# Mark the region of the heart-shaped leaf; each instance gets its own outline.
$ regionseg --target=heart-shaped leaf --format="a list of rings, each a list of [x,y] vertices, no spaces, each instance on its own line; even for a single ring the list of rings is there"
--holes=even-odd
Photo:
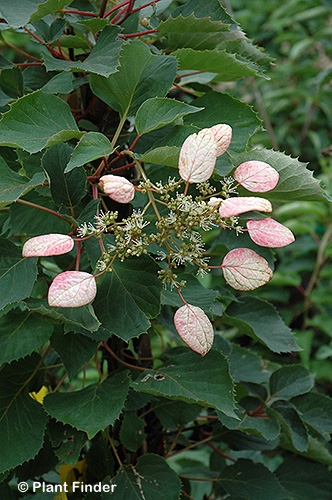
[[[23,257],[31,257],[48,256],[61,255],[69,252],[73,249],[74,245],[74,240],[70,236],[62,234],[47,234],[38,236],[31,238],[25,242],[23,246],[22,253]]]
[[[96,282],[94,276],[88,273],[80,271],[66,271],[59,274],[53,281],[49,289],[48,300],[49,305],[53,307],[79,307],[90,303],[95,297],[97,289],[96,288]]]
[[[203,129],[197,134],[192,134],[187,137],[182,146],[180,152],[178,165],[180,177],[190,183],[200,183],[209,179],[213,172],[215,166],[217,154],[217,147],[213,132],[209,129]]]
[[[250,191],[255,192],[266,192],[272,190],[277,185],[279,178],[279,173],[267,163],[262,161],[248,161],[239,165],[236,169],[233,175],[234,178],[237,182]]]
[[[236,248],[227,253],[223,260],[221,267],[222,267],[224,277],[227,283],[235,289],[242,291],[248,291],[253,290],[269,282],[272,278],[273,274],[266,260],[258,254],[252,250],[247,248]]]
[[[233,198],[228,198],[223,201],[219,209],[220,216],[226,218],[238,215],[239,214],[255,210],[266,212],[272,212],[272,207],[271,203],[267,200],[263,198],[255,197],[231,197]]]
[[[186,344],[194,351],[204,356],[211,349],[214,338],[214,334],[213,327],[209,319],[202,309],[194,305],[186,304],[177,310],[174,316],[174,324],[179,335]]]
[[[256,244],[261,246],[274,248],[281,247],[288,245],[294,242],[295,238],[293,234],[288,228],[271,218],[267,218],[263,220],[248,220],[246,226],[247,224],[248,232],[250,237]]]

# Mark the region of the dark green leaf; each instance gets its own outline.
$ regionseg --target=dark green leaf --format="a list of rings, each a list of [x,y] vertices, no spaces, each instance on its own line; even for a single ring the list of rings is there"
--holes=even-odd
[[[324,437],[329,439],[329,436],[332,432],[332,399],[322,394],[310,392],[296,397],[291,401],[298,411],[303,421],[309,426]]]
[[[144,420],[140,418],[134,413],[125,412],[124,417],[122,421],[120,433],[120,439],[122,444],[126,449],[130,451],[135,452],[141,447],[146,437],[146,436],[143,430],[146,424]]]
[[[142,255],[139,259],[134,258],[125,260],[124,262],[115,262],[112,268],[112,272],[104,276],[102,281],[98,287],[98,292],[94,304],[96,313],[100,321],[102,322],[101,333],[106,339],[112,333],[125,340],[138,336],[142,333],[146,332],[150,325],[149,319],[157,316],[160,310],[160,296],[162,285],[157,276],[158,267],[150,257]]]
[[[233,497],[248,500],[266,500],[273,497],[273,500],[286,500],[288,496],[276,477],[265,467],[261,464],[253,462],[249,460],[240,459],[233,465],[224,468],[219,476],[219,480],[223,488]]]
[[[177,63],[175,57],[160,55],[152,55],[149,48],[145,44],[135,41],[124,46],[121,55],[121,65],[118,72],[108,78],[91,74],[91,86],[94,93],[111,107],[120,113],[121,117],[129,116],[133,116],[143,102],[152,97],[164,97],[171,86],[175,77],[177,68]]]
[[[269,441],[275,440],[279,436],[280,432],[280,427],[276,421],[268,418],[261,418],[248,415],[242,408],[236,411],[237,416],[242,420],[231,419],[230,417],[226,416],[220,412],[217,412],[219,418],[222,424],[226,427],[230,429],[238,430],[250,435],[257,436]]]
[[[92,339],[83,335],[71,333],[64,334],[60,331],[53,334],[51,340],[51,344],[54,349],[59,355],[68,373],[69,379],[72,380],[84,363],[88,362],[96,351],[98,346],[97,342],[92,340]]]
[[[0,309],[2,309],[8,304],[19,301],[30,295],[35,281],[37,277],[37,258],[23,258],[20,249],[8,240],[0,238]]]
[[[0,365],[4,363],[9,363],[14,360],[24,357],[30,354],[39,347],[49,340],[53,330],[53,325],[48,321],[30,313],[16,314],[10,313],[0,319]]]
[[[13,98],[21,97],[23,94],[23,79],[21,70],[18,68],[13,68],[11,69],[3,69],[0,74],[0,87],[4,93]]]
[[[301,420],[294,406],[286,401],[277,401],[267,410],[267,414],[278,422],[286,436],[287,440],[291,442],[295,449],[300,452],[305,452],[308,448],[308,433],[305,426]]]
[[[202,357],[186,348],[181,347],[170,350],[172,355],[166,363],[157,369],[153,370],[147,370],[132,383],[132,386],[136,391],[145,392],[156,395],[161,395],[173,399],[213,407],[230,416],[237,418],[234,412],[235,406],[233,396],[233,384],[229,374],[229,369],[227,360],[220,352],[213,350],[209,352],[206,356]]]
[[[133,466],[124,467],[111,482],[116,485],[115,491],[117,500],[137,500],[143,498],[146,500],[155,500],[158,498],[165,500],[174,500],[179,498],[181,487],[181,483],[177,475],[169,466],[163,458],[157,455],[147,454],[138,458],[137,465]]]
[[[79,204],[79,203],[86,193],[86,174],[83,167],[72,172],[65,173],[65,170],[72,153],[72,148],[66,144],[57,144],[46,151],[42,159],[42,165],[49,178],[51,192],[54,203],[58,206],[63,206],[72,208]]]
[[[310,391],[314,384],[314,376],[308,372],[308,370],[301,365],[291,365],[289,366],[284,366],[272,373],[270,380],[270,393],[272,402],[280,399],[285,400],[305,393]]]
[[[129,388],[129,380],[128,371],[117,374],[108,378],[101,383],[92,385],[82,390],[69,393],[52,393],[45,397],[44,404],[44,408],[51,416],[65,424],[68,423],[79,430],[86,431],[90,440],[99,431],[104,429],[108,426],[113,424],[118,417],[124,405]]]
[[[173,99],[163,98],[151,98],[142,103],[137,112],[135,120],[135,126],[138,134],[142,135],[163,127],[187,115],[201,111],[202,108],[198,108]]]
[[[11,27],[18,28],[26,25],[29,20],[31,15],[37,10],[40,0],[26,0],[23,2],[20,0],[2,0],[0,8],[0,12],[2,17],[6,20]]]
[[[10,110],[4,114],[0,123],[0,144],[13,147],[17,146],[31,153],[35,153],[46,147],[69,140],[73,138],[80,138],[82,134],[78,129],[75,121],[72,115],[68,104],[61,99],[53,95],[44,93],[40,90],[33,93],[25,95],[12,104]]]
[[[31,21],[34,21],[42,18],[49,14],[52,14],[58,10],[63,8],[64,6],[68,6],[74,1],[72,0],[45,0],[41,2],[40,1],[40,0],[38,2],[38,8],[35,13],[35,10],[31,17]]]
[[[73,75],[69,73],[62,73],[57,74],[49,80],[46,84],[42,86],[42,91],[46,93],[55,94],[69,94],[73,89]]]
[[[201,406],[194,404],[189,404],[182,401],[173,401],[169,399],[163,398],[157,398],[157,400],[151,402],[151,408],[158,418],[164,427],[168,429],[177,428],[181,425],[184,425],[192,421],[197,417],[201,410]]]
[[[87,434],[68,425],[64,425],[60,422],[56,422],[51,418],[48,428],[50,439],[54,448],[55,453],[59,460],[66,464],[75,465],[79,459],[81,451],[87,439]]]
[[[178,163],[180,148],[175,146],[166,146],[162,147],[158,147],[142,155],[141,160],[147,163],[157,164],[157,165],[161,164],[166,166],[177,167]]]
[[[232,345],[232,350],[229,356],[230,366],[230,373],[236,382],[240,381],[245,382],[263,383],[268,381],[270,373],[265,360],[264,360],[253,352],[247,349],[241,347],[235,344]]]
[[[31,180],[29,180],[10,169],[5,162],[1,156],[0,158],[0,174],[1,178],[0,199],[0,203],[10,203],[16,200],[25,194],[32,189],[32,188],[41,184],[44,182],[44,174],[41,172],[34,174]]]
[[[39,451],[42,447],[45,428],[48,418],[41,404],[37,402],[29,395],[27,384],[29,378],[32,374],[39,363],[40,359],[39,355],[35,355],[18,362],[14,362],[10,365],[6,365],[1,371],[0,384],[0,420],[1,452],[0,473],[17,466],[28,460],[32,459]],[[15,443],[20,445],[12,446]]]
[[[99,158],[110,155],[113,151],[113,149],[109,140],[105,135],[98,132],[89,132],[83,136],[75,148],[71,155],[70,160],[64,172],[69,172],[74,168]]]
[[[200,128],[207,128],[220,123],[225,123],[231,126],[233,130],[232,139],[228,152],[232,154],[234,152],[240,152],[244,150],[250,138],[260,127],[261,123],[255,112],[247,105],[226,94],[211,91],[194,101],[196,106],[205,108],[200,113],[184,118],[184,123],[188,125],[193,124]],[[224,161],[224,154],[220,159],[222,167],[222,161]],[[219,173],[218,162],[216,168]]]
[[[292,457],[288,456],[284,461],[282,465],[277,469],[276,474],[278,477],[280,482],[289,495],[292,500],[311,500],[315,499],[324,500],[330,500],[332,488],[332,474],[322,465],[297,457]]]
[[[283,352],[299,351],[300,349],[297,345],[294,337],[290,329],[283,321],[274,307],[266,301],[253,297],[242,297],[236,302],[231,303],[227,308],[223,316],[226,322],[240,329],[242,334],[246,334],[260,340],[264,344],[273,351],[278,353]]]

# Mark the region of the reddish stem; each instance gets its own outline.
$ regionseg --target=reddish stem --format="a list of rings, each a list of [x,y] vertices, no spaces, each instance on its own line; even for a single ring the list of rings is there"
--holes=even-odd
[[[124,1],[108,10],[108,11],[104,13],[103,17],[105,18],[112,14],[112,13],[117,11],[119,9],[128,4],[129,0],[126,0]]]
[[[72,9],[60,9],[56,12],[64,13],[81,15],[82,16],[93,17],[97,18],[99,17],[98,14],[90,12],[83,11]]]
[[[75,118],[76,120],[77,121],[78,121],[85,118],[90,112],[93,108],[97,100],[97,96],[93,95],[93,96],[88,106],[84,112],[80,115]]]
[[[123,15],[127,13],[127,7],[125,7],[117,13],[111,21],[111,24],[117,24],[117,22]],[[121,20],[121,22],[124,21],[125,18]]]
[[[136,8],[131,11],[132,14],[147,7],[151,5],[159,2],[161,0],[155,0],[151,1],[143,5]]]
[[[131,146],[128,148],[131,152],[140,138],[141,136],[139,133],[134,140],[131,145]]]
[[[9,47],[28,58],[41,63],[43,64],[43,62],[39,59],[29,54],[18,47],[17,47],[9,42],[3,39],[3,42]]]
[[[16,63],[15,66],[18,67],[24,67],[37,66],[41,66],[45,63],[41,62],[39,63],[35,62],[37,63]]]
[[[215,446],[210,442],[205,443],[211,448],[218,454],[223,457],[235,463],[237,460],[232,457],[231,457],[223,452]]]
[[[159,31],[156,29],[152,29],[150,30],[146,30],[146,31],[129,34],[125,34],[122,36],[126,39],[130,39],[131,38],[144,36],[148,34],[156,33]]]
[[[19,199],[17,199],[16,202],[19,203],[32,207],[51,214],[63,220],[69,224],[72,225],[72,222],[68,220],[63,216],[57,212],[53,210],[25,200]]]

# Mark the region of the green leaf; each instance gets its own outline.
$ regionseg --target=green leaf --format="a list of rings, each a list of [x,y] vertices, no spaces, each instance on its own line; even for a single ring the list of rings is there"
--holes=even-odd
[[[10,169],[1,156],[0,158],[0,174],[1,178],[0,197],[0,203],[10,203],[15,201],[32,189],[32,188],[41,184],[44,182],[44,174],[41,172],[34,174],[31,180],[29,180]]]
[[[273,500],[283,500],[287,499],[287,494],[279,482],[275,475],[260,463],[253,463],[251,460],[239,459],[234,465],[225,467],[222,471],[219,477],[220,484],[231,497],[248,500],[266,500],[273,497]]]
[[[279,436],[280,432],[280,428],[278,424],[275,420],[264,418],[255,417],[248,415],[244,409],[239,407],[236,411],[237,419],[231,418],[217,411],[218,416],[222,424],[229,429],[241,431],[248,435],[257,436],[269,441],[273,441]],[[240,422],[238,419],[241,418]]]
[[[45,428],[48,418],[41,404],[35,401],[28,393],[27,381],[34,372],[41,359],[36,353],[33,356],[7,365],[1,369],[0,386],[0,420],[1,452],[0,473],[17,466],[28,460],[34,458],[41,448],[43,444]]]
[[[332,488],[332,475],[327,468],[319,464],[298,457],[286,456],[281,466],[277,469],[276,474],[280,482],[289,495],[292,500],[311,500],[315,499],[324,500],[330,500]]]
[[[232,350],[228,357],[230,364],[230,373],[236,382],[251,382],[261,384],[268,381],[270,375],[270,371],[266,365],[266,361],[250,350],[243,348],[235,344],[232,344]]]
[[[250,67],[248,63],[237,59],[235,55],[227,53],[225,49],[221,50],[196,50],[189,48],[181,48],[171,53],[178,59],[180,70],[196,70],[217,73],[218,75],[216,79],[219,81],[233,81],[250,76],[255,76],[257,73],[257,68]]]
[[[215,408],[229,416],[237,418],[234,412],[235,406],[233,396],[233,385],[232,380],[229,374],[229,368],[227,360],[219,351],[211,350],[206,356],[202,357],[186,348],[178,347],[168,352],[169,358],[167,362],[159,368],[152,370],[147,370],[132,383],[132,386],[136,391],[145,392],[155,395],[161,395],[173,399]]]
[[[58,97],[38,90],[38,91],[25,95],[12,104],[9,111],[3,114],[2,120],[0,122],[0,144],[13,147],[19,147],[31,153],[35,153],[46,147],[75,138],[80,138],[82,134],[78,129],[75,121],[72,115],[68,104]]]
[[[34,11],[33,15],[31,17],[30,21],[35,21],[44,17],[49,14],[53,14],[59,10],[66,6],[68,6],[75,0],[47,0],[42,1],[38,0],[38,8],[36,12]]]
[[[192,421],[197,417],[201,410],[201,406],[194,404],[189,404],[185,402],[181,401],[173,401],[169,399],[159,397],[156,401],[151,402],[151,410],[155,413],[162,424],[165,428],[170,429],[174,428],[175,429],[179,428],[179,426],[184,425]]]
[[[120,30],[119,26],[109,25],[104,27],[99,36],[96,44],[88,56],[84,61],[68,61],[61,59],[54,58],[47,50],[43,50],[43,58],[47,71],[81,71],[98,75],[105,77],[115,74],[118,70],[119,62],[119,57],[123,42],[118,36]]]
[[[296,343],[295,338],[288,326],[284,322],[274,307],[268,302],[258,298],[246,296],[239,298],[237,302],[231,303],[227,308],[223,317],[225,322],[239,328],[242,334],[245,334],[257,339],[264,344],[271,350],[278,353],[283,352],[289,352],[301,350]],[[269,325],[268,329],[265,325]]]
[[[60,331],[55,331],[51,339],[51,344],[53,348],[59,355],[67,371],[69,379],[72,380],[85,363],[89,361],[98,348],[98,343],[90,338],[83,335],[70,332],[66,334]]]
[[[69,172],[74,168],[85,164],[96,159],[106,156],[110,155],[114,151],[109,140],[104,134],[97,132],[88,132],[82,137],[76,146],[71,156],[67,166],[64,172]]]
[[[66,166],[70,158],[73,149],[68,144],[57,144],[46,151],[42,159],[42,165],[48,176],[50,183],[51,194],[54,202],[57,206],[61,206],[73,208],[78,205],[86,193],[86,174],[83,167],[73,172],[65,173]]]
[[[135,120],[135,126],[138,134],[142,135],[161,128],[178,120],[184,116],[201,111],[202,108],[198,108],[173,99],[163,98],[151,98],[142,103],[137,112]]]
[[[69,393],[53,393],[46,396],[44,400],[44,408],[50,415],[65,424],[67,423],[80,430],[87,432],[89,439],[95,436],[97,432],[104,429],[108,426],[113,424],[118,417],[124,405],[129,389],[129,372],[125,371],[116,374],[108,378],[99,384],[94,384],[82,390]]]
[[[61,72],[61,73],[57,74],[53,77],[41,88],[44,93],[57,94],[69,94],[73,89],[73,75],[69,73],[65,73]]]
[[[143,102],[152,97],[164,97],[171,86],[176,75],[177,63],[175,57],[160,55],[152,55],[147,45],[137,40],[125,45],[121,53],[121,65],[118,72],[108,78],[92,74],[90,78],[90,82],[93,93],[95,94],[107,104],[120,113],[121,117],[132,116],[136,113],[139,107]]]
[[[181,487],[181,483],[176,473],[172,470],[164,459],[158,455],[151,454],[147,454],[139,457],[135,466],[126,466],[120,469],[119,473],[112,480],[112,484],[116,485],[115,491],[117,500],[136,500],[140,499],[149,500],[155,500],[162,497],[163,500],[174,500],[179,498]]]
[[[3,69],[0,74],[0,87],[4,93],[13,98],[19,97],[23,95],[23,78],[21,70],[16,67],[9,69]]]
[[[146,436],[143,430],[146,425],[146,421],[138,417],[135,413],[131,413],[125,412],[122,422],[120,432],[120,440],[122,445],[128,450],[132,452],[136,452],[142,445],[146,437]]]
[[[52,419],[51,419],[48,426],[49,435],[56,455],[60,461],[66,464],[75,465],[79,459],[81,451],[87,439],[86,433],[79,431],[68,425],[64,425],[60,422],[56,422]]]
[[[291,442],[295,449],[300,452],[305,452],[308,448],[308,433],[304,424],[303,423],[294,406],[286,401],[278,401],[273,403],[271,407],[267,409],[267,415],[275,419],[279,423],[289,442]]]
[[[270,380],[270,400],[275,401],[280,399],[285,400],[309,392],[314,384],[314,376],[305,368],[301,365],[291,365],[289,366],[284,366],[272,373]]]
[[[37,277],[37,258],[23,258],[20,249],[10,241],[2,238],[0,238],[0,309],[2,309],[8,304],[19,301],[30,295],[35,281]]]
[[[149,163],[159,165],[161,164],[167,166],[176,167],[178,166],[178,162],[180,150],[180,147],[172,146],[166,146],[162,147],[159,147],[149,151],[141,156],[141,160],[146,163]]]
[[[48,341],[54,328],[53,324],[48,321],[30,313],[17,314],[13,313],[9,313],[0,319],[0,365],[4,363],[9,363],[14,360],[24,357],[28,355]]]
[[[327,439],[329,439],[332,432],[332,399],[322,394],[310,392],[309,393],[298,396],[291,400],[298,411],[302,419],[306,424]]]
[[[305,163],[299,161],[298,159],[289,157],[283,153],[271,150],[264,149],[260,150],[255,150],[237,155],[233,156],[234,165],[237,166],[246,161],[257,160],[265,162],[269,164],[279,172],[279,181],[277,187],[265,194],[265,197],[272,201],[302,200],[313,201],[327,201],[323,195],[324,191],[320,186],[320,182],[313,177],[313,172],[308,170]],[[264,193],[260,195],[264,197]]]
[[[98,291],[97,296],[94,302],[94,308],[99,319],[102,323],[101,332],[105,339],[113,333],[124,340],[139,336],[142,333],[146,332],[150,325],[149,319],[156,317],[159,313],[160,309],[160,297],[162,286],[161,282],[156,275],[159,268],[150,257],[142,255],[139,259],[136,258],[128,259],[123,262],[115,261],[112,267],[112,272],[104,275],[103,280],[98,287]]]
[[[231,154],[243,151],[246,147],[250,138],[261,126],[261,121],[251,107],[241,102],[226,94],[210,91],[203,96],[195,100],[195,106],[205,108],[200,113],[184,118],[184,123],[188,125],[193,124],[200,128],[207,128],[220,123],[224,123],[229,125],[233,128],[232,140],[228,152]],[[225,155],[220,157],[221,165],[224,160]],[[218,162],[216,168],[218,172]]]
[[[31,15],[37,10],[40,0],[26,0],[23,2],[20,0],[2,0],[0,8],[1,17],[5,19],[12,28],[18,28],[24,26],[29,20]]]

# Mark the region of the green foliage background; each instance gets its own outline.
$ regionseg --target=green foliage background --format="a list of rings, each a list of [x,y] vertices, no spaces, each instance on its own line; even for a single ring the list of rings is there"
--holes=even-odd
[[[331,210],[328,198],[310,170],[330,194],[332,182],[330,147],[331,95],[331,20],[328,2],[288,0],[283,3],[206,0],[164,1],[130,12],[146,4],[140,0],[118,6],[113,2],[53,0],[24,2],[4,0],[0,3],[1,21],[0,126],[0,450],[0,493],[2,499],[30,498],[32,492],[18,493],[18,481],[44,481],[49,485],[60,483],[76,472],[86,484],[117,484],[113,494],[86,493],[83,499],[164,499],[329,500],[332,484],[331,320]],[[217,163],[213,181],[217,182],[243,161],[254,159],[268,162],[280,173],[280,183],[268,196],[276,208],[273,215],[296,233],[296,243],[276,251],[257,247],[245,236],[217,230],[205,239],[208,251],[217,265],[230,248],[252,247],[275,267],[273,281],[249,295],[228,289],[218,270],[199,280],[190,265],[182,269],[179,278],[188,280],[182,295],[189,302],[202,308],[212,321],[216,332],[214,347],[203,359],[180,342],[172,321],[174,310],[182,304],[177,294],[163,287],[156,274],[160,267],[154,253],[115,263],[113,271],[99,278],[97,299],[90,305],[77,308],[51,308],[45,299],[51,279],[74,264],[76,253],[48,258],[22,258],[21,249],[25,239],[42,234],[75,232],[80,223],[93,222],[99,201],[92,196],[95,173],[102,158],[130,145],[153,182],[175,175],[180,146],[189,134],[218,123],[229,123],[234,131],[230,149]],[[81,269],[93,273],[100,249],[96,240],[88,240],[81,255]],[[42,405],[30,396],[44,387],[48,390]],[[50,490],[33,495],[41,500],[55,497]],[[82,498],[82,494],[68,493],[68,499]],[[138,195],[133,203],[136,208],[142,203]],[[249,37],[239,29],[232,14]]]

